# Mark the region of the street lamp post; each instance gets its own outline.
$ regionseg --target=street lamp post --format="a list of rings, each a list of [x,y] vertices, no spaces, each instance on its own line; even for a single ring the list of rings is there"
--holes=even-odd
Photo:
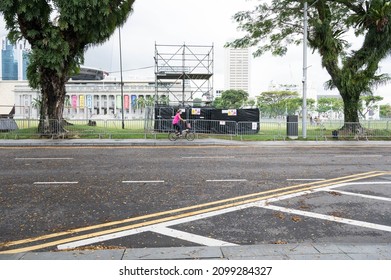
[[[122,49],[121,32],[121,27],[119,27],[119,45],[120,63],[120,74],[121,92],[121,104],[122,122],[122,129],[126,128],[125,127],[124,122],[124,98],[123,87],[123,83],[122,58]]]
[[[308,6],[307,2],[308,1],[304,2],[304,9],[303,14],[304,12],[303,25],[303,58],[303,93],[302,114],[302,136],[305,140],[307,137],[307,67],[307,49],[308,37],[307,39],[308,31]],[[319,0],[317,0],[311,4],[310,7],[311,7],[316,4]]]
[[[303,37],[303,77],[302,81],[303,85],[303,93],[302,114],[302,136],[305,140],[307,137],[307,126],[306,128],[307,122],[306,123],[307,115],[307,99],[306,101],[307,95],[307,35],[308,29],[307,8],[307,2],[304,2],[304,18],[303,22],[304,26]]]

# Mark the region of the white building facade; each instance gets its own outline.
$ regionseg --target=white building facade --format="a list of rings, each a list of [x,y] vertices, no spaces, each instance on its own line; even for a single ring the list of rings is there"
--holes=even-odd
[[[68,119],[110,119],[122,117],[122,92],[123,94],[123,101],[124,115],[125,119],[136,119],[143,118],[145,109],[149,102],[154,104],[155,96],[155,81],[124,81],[122,91],[120,82],[116,81],[103,81],[69,81],[66,85],[66,96],[64,106],[64,117]],[[30,88],[27,82],[15,81],[12,91],[7,94],[14,94],[15,114],[14,118],[24,119],[29,118],[35,119],[39,117],[39,111],[38,106],[36,106],[40,93]]]
[[[238,90],[244,90],[250,94],[250,57],[251,53],[249,48],[237,48],[239,49],[231,48],[226,48],[226,54],[225,77],[225,90],[233,89]]]

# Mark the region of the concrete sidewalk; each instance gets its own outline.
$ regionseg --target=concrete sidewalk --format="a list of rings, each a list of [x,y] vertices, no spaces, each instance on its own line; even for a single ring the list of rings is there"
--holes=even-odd
[[[13,254],[0,254],[0,260],[194,260],[198,259],[207,260],[391,260],[391,245],[386,243],[381,244],[274,244],[254,245],[215,247],[188,247],[154,248],[122,249],[98,250],[80,250],[53,252],[32,252]]]

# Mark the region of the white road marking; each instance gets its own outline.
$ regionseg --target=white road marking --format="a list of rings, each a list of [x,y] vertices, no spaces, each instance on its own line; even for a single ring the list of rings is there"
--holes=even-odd
[[[180,158],[185,159],[231,159],[236,157],[233,156],[183,156]]]
[[[383,155],[336,155],[333,157],[340,158],[368,158],[373,157],[377,158],[379,157],[383,157]]]
[[[321,192],[334,190],[336,188],[353,185],[390,185],[390,183],[386,182],[351,182],[347,183],[341,183],[317,189],[314,189],[295,193],[281,196],[275,198],[267,199],[267,203],[288,199],[316,192]]]
[[[206,180],[206,182],[245,182],[248,180],[244,179],[218,179],[214,180]]]
[[[47,185],[62,184],[78,184],[78,182],[76,181],[72,181],[74,182],[35,182],[32,184],[37,185]]]
[[[352,182],[348,183],[343,183],[332,185],[319,189],[321,191],[323,191],[327,189],[333,189],[339,187],[347,186],[352,185],[383,185],[390,186],[390,182]]]
[[[123,237],[137,234],[145,232],[150,230],[151,226],[145,226],[147,227],[138,228],[110,234],[100,236],[81,240],[67,243],[58,245],[56,249],[62,250],[75,248],[85,246],[96,243]]]
[[[281,212],[303,216],[314,218],[331,221],[346,224],[378,230],[384,231],[391,232],[391,226],[388,226],[377,224],[366,222],[355,220],[343,218],[327,215],[311,212],[282,207],[270,205],[260,205],[259,207],[268,209]]]
[[[162,180],[143,180],[139,181],[122,181],[122,183],[163,183],[166,181]]]
[[[300,178],[296,179],[287,179],[287,181],[320,181],[327,180],[323,178],[309,179]]]
[[[332,191],[341,194],[352,196],[355,196],[365,198],[380,200],[387,201],[391,202],[391,198],[377,196],[369,195],[358,193],[349,192],[336,190],[334,190]]]
[[[202,236],[198,235],[169,228],[165,227],[159,227],[151,231],[156,233],[188,241],[202,245],[209,246],[239,246],[236,244],[227,242]]]
[[[73,158],[15,158],[15,160],[73,160]]]

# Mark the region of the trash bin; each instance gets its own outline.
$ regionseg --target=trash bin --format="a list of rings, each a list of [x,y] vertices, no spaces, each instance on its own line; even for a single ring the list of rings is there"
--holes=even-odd
[[[298,139],[298,115],[288,115],[287,118],[287,137],[291,139]]]
[[[332,133],[332,138],[334,139],[338,139],[338,130],[333,130]]]

